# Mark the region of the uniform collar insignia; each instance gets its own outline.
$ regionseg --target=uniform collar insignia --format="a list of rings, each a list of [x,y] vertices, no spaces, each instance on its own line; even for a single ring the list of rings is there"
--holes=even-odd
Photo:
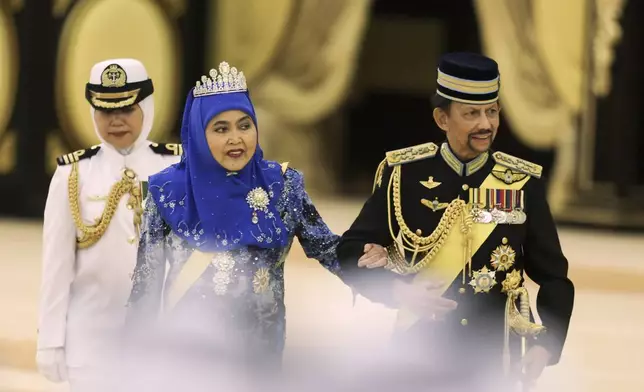
[[[460,176],[468,176],[473,174],[482,168],[486,164],[489,157],[489,153],[485,152],[469,162],[464,164],[459,159],[451,150],[447,142],[446,142],[441,145],[440,153],[446,163]]]

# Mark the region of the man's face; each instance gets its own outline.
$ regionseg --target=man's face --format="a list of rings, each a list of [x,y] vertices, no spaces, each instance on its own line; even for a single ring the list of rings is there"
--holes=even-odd
[[[500,108],[498,102],[482,105],[466,104],[453,101],[447,111],[438,108],[434,110],[434,118],[437,124],[446,134],[450,146],[455,154],[462,159],[471,159],[489,150],[496,135],[499,124],[499,116]]]

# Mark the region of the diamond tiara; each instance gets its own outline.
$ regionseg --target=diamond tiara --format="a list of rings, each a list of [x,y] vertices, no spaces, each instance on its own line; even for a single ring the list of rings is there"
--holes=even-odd
[[[224,61],[219,64],[219,72],[213,68],[209,73],[210,77],[203,75],[200,81],[196,82],[193,92],[194,97],[201,97],[210,95],[239,92],[247,92],[247,86],[246,79],[243,72],[239,71],[234,67],[231,68],[228,63]]]

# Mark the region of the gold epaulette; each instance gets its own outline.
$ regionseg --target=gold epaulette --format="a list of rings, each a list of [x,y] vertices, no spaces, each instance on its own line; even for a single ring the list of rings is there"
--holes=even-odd
[[[157,154],[163,155],[167,155],[180,156],[183,154],[183,149],[181,143],[151,143],[149,147]]]
[[[529,175],[536,178],[540,178],[542,174],[542,166],[527,161],[502,152],[497,151],[493,153],[493,157],[496,163],[500,165],[504,166],[512,170]]]
[[[86,149],[80,150],[70,153],[62,155],[56,158],[57,164],[60,166],[71,164],[79,161],[83,159],[90,158],[97,154],[100,149],[100,145],[96,145]]]
[[[394,166],[402,164],[414,162],[435,156],[439,149],[437,145],[431,142],[422,144],[386,152],[386,159],[389,166]]]

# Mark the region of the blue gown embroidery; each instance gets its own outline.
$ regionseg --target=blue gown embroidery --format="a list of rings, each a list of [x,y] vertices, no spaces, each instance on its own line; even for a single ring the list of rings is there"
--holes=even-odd
[[[329,272],[339,275],[339,263],[336,256],[336,247],[341,237],[332,233],[322,219],[305,190],[301,173],[289,167],[284,174],[285,184],[277,204],[277,209],[284,223],[289,239],[287,246],[279,248],[264,248],[250,247],[214,253],[210,263],[203,273],[169,312],[172,319],[181,320],[203,339],[232,342],[233,336],[243,342],[242,346],[254,354],[282,355],[285,340],[284,261],[296,236],[308,257],[318,260]],[[133,276],[133,288],[129,303],[128,323],[137,320],[154,320],[163,307],[168,289],[172,287],[179,273],[194,251],[181,234],[174,233],[162,219],[153,198],[149,194],[146,201],[136,266]]]

